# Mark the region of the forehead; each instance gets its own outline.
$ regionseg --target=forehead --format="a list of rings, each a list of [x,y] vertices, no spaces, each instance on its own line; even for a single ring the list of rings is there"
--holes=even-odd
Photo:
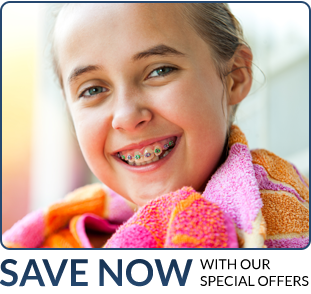
[[[61,12],[56,26],[57,36],[61,35],[60,40],[67,37],[65,35],[73,32],[86,33],[90,34],[89,29],[93,29],[94,36],[100,32],[117,34],[121,36],[125,33],[131,35],[132,31],[134,35],[135,30],[139,29],[141,33],[145,32],[152,33],[160,32],[169,35],[177,25],[182,32],[184,26],[181,15],[181,10],[179,4],[131,3],[86,3],[82,4],[70,4]]]
[[[61,71],[64,78],[70,69],[79,66],[83,66],[96,63],[100,63],[108,65],[109,62],[119,63],[127,60],[135,54],[139,52],[160,44],[164,44],[186,53],[188,51],[199,42],[203,42],[196,34],[184,18],[181,12],[181,8],[179,4],[139,3],[89,3],[85,4],[71,4],[62,11],[58,19],[55,29],[55,46]]]

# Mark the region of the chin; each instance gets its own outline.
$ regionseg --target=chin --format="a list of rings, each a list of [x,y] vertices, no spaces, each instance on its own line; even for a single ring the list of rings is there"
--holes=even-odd
[[[165,192],[163,193],[155,193],[141,194],[137,195],[137,194],[134,196],[129,198],[133,201],[131,202],[133,202],[140,207],[145,205],[146,204],[150,201],[159,197],[162,195],[166,194]],[[167,193],[169,193],[168,191]]]
[[[165,186],[165,184],[161,183],[162,184],[150,185],[149,185],[142,190],[141,188],[137,191],[133,193],[131,194],[133,195],[129,195],[129,199],[134,203],[140,207],[143,206],[148,203],[148,202],[161,196],[175,191],[182,188],[184,185],[183,186],[177,185],[173,185]]]

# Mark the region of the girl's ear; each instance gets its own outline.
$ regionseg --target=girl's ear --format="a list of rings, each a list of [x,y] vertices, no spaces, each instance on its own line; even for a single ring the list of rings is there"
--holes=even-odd
[[[228,97],[229,97],[228,101],[228,105],[234,105],[239,103],[246,97],[249,92],[251,88],[252,82],[252,71],[251,69],[253,56],[251,51],[246,45],[241,45],[236,51],[231,61],[230,66],[229,73],[227,76],[227,83]]]

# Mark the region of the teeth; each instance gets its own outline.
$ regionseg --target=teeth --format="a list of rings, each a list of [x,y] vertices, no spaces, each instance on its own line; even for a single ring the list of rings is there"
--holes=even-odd
[[[141,152],[137,150],[133,152],[129,150],[125,152],[121,152],[117,154],[117,158],[118,157],[127,163],[132,166],[139,166],[149,164],[153,162],[155,162],[167,156],[170,151],[171,153],[171,151],[175,144],[175,142],[171,139],[172,140],[167,140],[161,141],[161,142],[154,145],[151,145],[145,148],[141,154]]]
[[[136,165],[137,163],[141,163],[144,162],[144,158],[140,152],[138,151],[137,150],[134,154],[135,161]]]
[[[134,162],[135,160],[134,156],[132,154],[128,153],[125,155],[125,160],[129,162]]]
[[[152,159],[154,156],[154,154],[158,156],[159,156],[165,151],[174,146],[175,144],[176,137],[172,137],[167,139],[157,142],[159,143],[152,144],[143,149],[143,153],[139,152],[141,150],[136,149],[136,151],[132,150],[126,150],[124,153],[123,151],[118,154],[119,158],[121,158],[124,160],[123,156],[125,156],[125,160],[128,161],[136,161],[134,157],[137,153],[136,152],[140,153],[140,156],[144,158],[144,161],[148,161]],[[130,159],[128,159],[128,156],[133,157]],[[157,150],[159,152],[154,152]]]
[[[163,152],[168,150],[174,146],[175,144],[175,137],[171,137],[160,141],[158,143],[152,144],[143,149],[139,150],[138,149],[134,150],[127,150],[123,152],[123,151],[117,154],[118,157],[123,160],[127,162],[147,162],[151,160],[156,156],[163,156]],[[134,158],[137,154],[139,157]]]
[[[158,156],[154,156],[156,157],[151,161],[154,162],[155,162],[159,160],[159,157]]]
[[[152,160],[154,158],[154,154],[153,150],[149,147],[147,147],[144,151],[144,161],[146,162]]]
[[[134,166],[132,165],[139,166],[144,165],[154,162],[158,161],[161,158],[158,156],[153,156],[155,157],[151,160],[147,161],[143,161],[137,162],[136,158],[135,161],[136,162],[128,162],[129,165]],[[164,153],[161,157],[162,158],[163,158],[168,155],[171,150],[169,150],[165,152]],[[142,158],[138,159],[141,160],[141,159]]]
[[[162,149],[160,145],[156,145],[154,148],[154,151],[155,155],[160,156],[161,152],[162,154]]]

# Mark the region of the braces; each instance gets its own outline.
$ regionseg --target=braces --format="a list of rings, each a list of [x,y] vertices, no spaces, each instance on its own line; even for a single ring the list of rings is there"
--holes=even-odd
[[[155,147],[154,153],[152,153],[148,152],[143,155],[136,154],[134,157],[129,154],[127,156],[127,160],[132,161],[130,160],[136,159],[138,160],[142,158],[142,157],[149,158],[152,154],[159,155],[163,152],[162,151],[161,148],[157,147],[156,149]],[[170,142],[166,144],[163,146],[163,150],[167,151],[170,147],[174,146],[174,141],[170,141]],[[124,155],[120,155],[120,153],[118,153],[117,156],[122,159],[126,161],[126,159]]]

